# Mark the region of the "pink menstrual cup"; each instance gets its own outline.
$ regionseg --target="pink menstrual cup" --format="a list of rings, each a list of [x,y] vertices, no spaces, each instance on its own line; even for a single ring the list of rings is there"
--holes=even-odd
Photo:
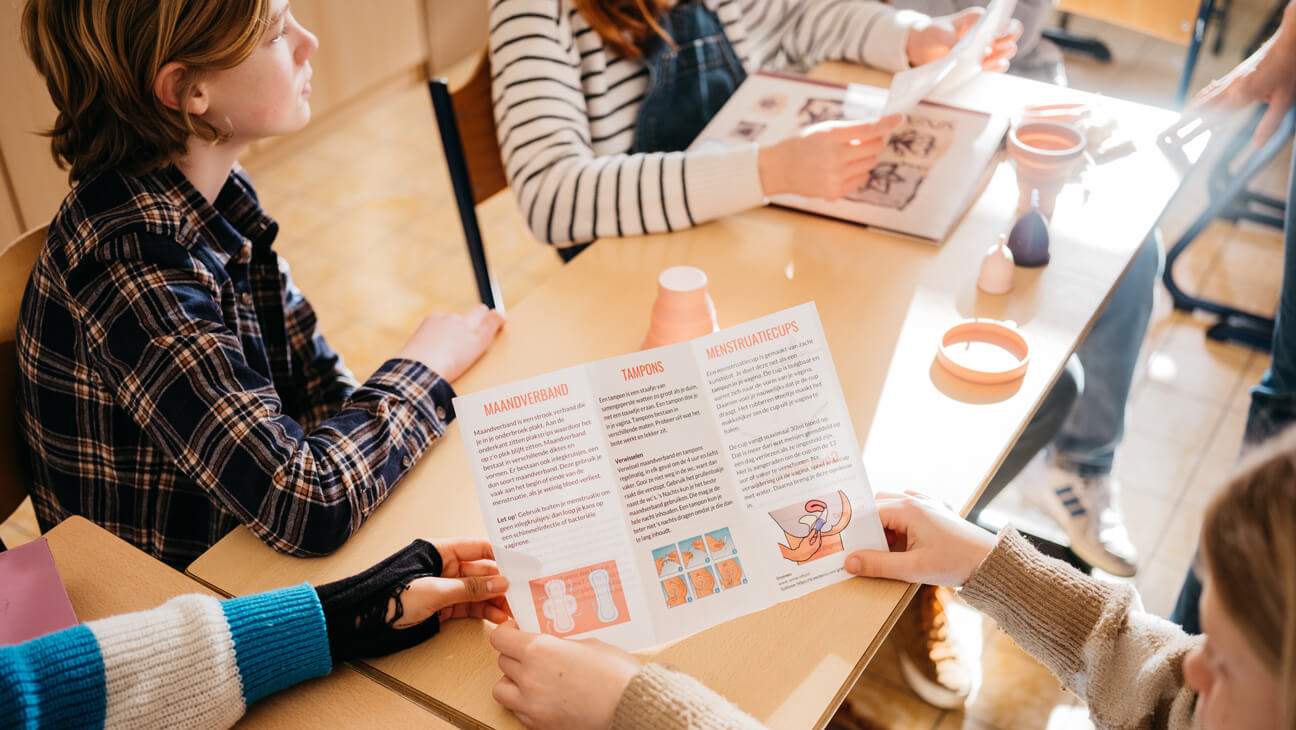
[[[658,294],[651,311],[649,329],[640,349],[647,349],[677,343],[719,330],[714,304],[707,291],[707,275],[699,269],[689,266],[676,266],[664,270],[658,277]]]
[[[1050,121],[1031,121],[1019,124],[1010,131],[1008,138],[1009,156],[1015,161],[1020,194],[1017,215],[1022,216],[1031,209],[1032,191],[1038,191],[1038,211],[1047,220],[1051,220],[1057,197],[1064,185],[1069,182],[1085,151],[1085,137],[1072,125]]]

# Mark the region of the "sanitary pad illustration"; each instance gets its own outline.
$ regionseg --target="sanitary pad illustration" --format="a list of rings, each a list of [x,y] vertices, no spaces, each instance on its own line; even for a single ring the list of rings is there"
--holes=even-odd
[[[560,636],[574,635],[629,621],[630,617],[615,560],[592,565],[530,581],[529,585],[542,632]]]
[[[839,489],[836,493],[822,496],[772,511],[770,515],[783,531],[786,544],[780,543],[778,548],[785,559],[801,564],[843,551],[844,547],[839,533],[849,524],[851,517],[851,507],[849,497]]]

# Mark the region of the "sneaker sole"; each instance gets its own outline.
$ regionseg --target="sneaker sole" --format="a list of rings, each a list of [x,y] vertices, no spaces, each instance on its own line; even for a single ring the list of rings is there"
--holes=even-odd
[[[970,692],[960,693],[941,686],[926,677],[915,667],[910,659],[901,651],[899,655],[899,662],[902,676],[906,684],[918,697],[931,706],[945,710],[956,710],[964,707]]]

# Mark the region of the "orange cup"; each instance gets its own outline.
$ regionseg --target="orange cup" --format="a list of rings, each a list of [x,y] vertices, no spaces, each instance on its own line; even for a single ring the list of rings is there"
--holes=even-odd
[[[1038,210],[1046,220],[1051,220],[1057,197],[1064,185],[1070,181],[1084,153],[1086,143],[1084,135],[1072,125],[1051,121],[1028,121],[1017,125],[1009,132],[1008,151],[1016,166],[1019,193],[1018,218],[1031,210],[1031,191],[1038,191]]]
[[[698,268],[689,266],[675,266],[662,271],[658,278],[658,294],[651,311],[648,331],[641,346],[641,350],[682,342],[717,331],[718,326],[714,304],[707,291],[707,275]]]

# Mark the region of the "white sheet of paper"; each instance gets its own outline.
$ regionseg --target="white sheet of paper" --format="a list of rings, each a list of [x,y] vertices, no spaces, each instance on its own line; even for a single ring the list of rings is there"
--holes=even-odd
[[[938,82],[933,94],[940,95],[949,93],[961,86],[981,71],[981,62],[986,51],[1011,20],[1017,0],[991,0],[985,13],[974,27],[962,37],[946,58],[952,60],[953,68]]]

